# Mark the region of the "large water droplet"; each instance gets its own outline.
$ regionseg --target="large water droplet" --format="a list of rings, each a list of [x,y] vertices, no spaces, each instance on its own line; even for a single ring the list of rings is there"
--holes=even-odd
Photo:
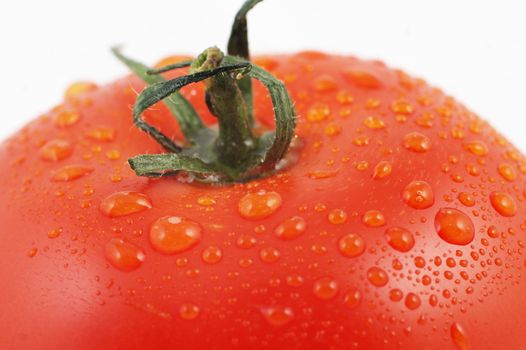
[[[313,291],[315,296],[321,299],[326,300],[334,298],[338,294],[339,286],[338,282],[333,279],[329,277],[325,277],[318,280],[314,283]]]
[[[290,322],[294,316],[293,310],[289,307],[273,306],[269,307],[261,308],[261,312],[263,316],[268,323],[273,326],[283,326]]]
[[[472,349],[470,340],[466,331],[463,327],[463,326],[456,322],[455,322],[451,325],[450,332],[451,338],[458,350],[470,350]]]
[[[491,204],[496,211],[501,215],[507,217],[511,217],[515,215],[517,211],[517,206],[513,197],[506,193],[502,192],[495,192],[490,193],[490,200]]]
[[[440,237],[445,241],[451,244],[462,245],[466,245],[473,241],[475,231],[473,223],[467,215],[457,209],[451,208],[441,208],[437,213],[435,217],[435,228]]]
[[[387,273],[382,269],[378,267],[371,267],[367,272],[367,277],[370,283],[374,285],[375,286],[380,287],[385,286],[388,282],[389,279]]]
[[[357,234],[351,234],[353,233],[342,236],[338,242],[338,248],[341,254],[347,257],[356,257],[361,255],[365,250],[365,242],[361,236]]]
[[[238,210],[241,216],[248,219],[255,220],[263,219],[271,215],[278,210],[282,203],[282,199],[278,192],[268,192],[263,190],[255,193],[249,193],[241,198],[238,204]]]
[[[222,251],[219,247],[215,246],[210,246],[206,248],[205,248],[202,253],[202,257],[203,261],[209,264],[215,264],[219,262],[222,258]]]
[[[385,234],[388,244],[394,249],[401,252],[408,252],[414,247],[415,241],[412,233],[405,229],[400,227],[393,227],[386,230]]]
[[[305,232],[307,225],[306,221],[302,217],[294,216],[284,221],[279,225],[275,228],[274,232],[277,237],[285,240],[289,240],[294,239],[300,236]]]
[[[463,145],[466,150],[475,155],[480,156],[485,156],[488,152],[488,148],[486,144],[484,142],[480,141],[469,141],[471,142],[467,142]]]
[[[75,180],[89,174],[94,170],[93,168],[80,165],[70,165],[59,169],[54,173],[52,177],[52,181],[59,182],[67,182]]]
[[[431,207],[434,203],[434,195],[433,191],[431,187],[427,182],[423,181],[412,181],[404,188],[401,195],[404,202],[413,208],[418,209],[425,209]]]
[[[152,208],[152,205],[149,199],[145,194],[134,192],[123,191],[114,193],[102,200],[100,207],[101,212],[107,216],[113,218],[120,217],[140,212]]]
[[[68,141],[62,140],[53,140],[46,143],[40,150],[40,157],[45,160],[50,161],[59,161],[68,158],[73,153],[73,149],[71,145]]]
[[[362,221],[366,226],[371,227],[380,227],[385,225],[385,218],[383,214],[380,211],[376,210],[370,210],[363,214]]]
[[[413,293],[408,293],[406,296],[405,300],[405,304],[408,309],[413,310],[417,309],[421,304],[421,300],[420,300],[419,296]]]
[[[410,151],[418,153],[423,153],[429,151],[431,148],[431,142],[428,137],[418,132],[412,132],[405,135],[402,143],[405,148]]]
[[[174,216],[166,216],[161,218],[160,218],[151,226],[150,233],[150,242],[155,249],[166,254],[173,254],[183,252],[191,248],[200,242],[201,239],[202,229],[201,225],[193,221],[186,218]]]
[[[140,248],[133,244],[125,241],[119,238],[113,238],[105,244],[105,257],[113,266],[122,271],[131,271],[139,268],[145,259],[145,254]]]

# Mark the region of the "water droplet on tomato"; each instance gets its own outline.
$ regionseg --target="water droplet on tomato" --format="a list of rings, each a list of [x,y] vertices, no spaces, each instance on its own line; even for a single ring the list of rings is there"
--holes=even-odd
[[[358,69],[349,69],[344,72],[345,77],[351,82],[357,86],[366,89],[379,89],[382,85],[380,81],[377,77],[370,73],[366,71]]]
[[[372,178],[377,180],[382,179],[390,175],[392,171],[392,163],[387,161],[381,161],[375,166]]]
[[[411,250],[415,245],[415,241],[412,233],[405,229],[400,227],[394,227],[388,228],[385,232],[385,234],[388,244],[394,249],[401,252],[407,252]]]
[[[261,309],[262,314],[265,319],[270,325],[279,327],[287,324],[293,319],[294,315],[293,310],[289,307],[274,306],[270,307],[266,307]]]
[[[431,148],[431,142],[428,137],[418,132],[412,132],[405,135],[403,139],[403,143],[404,148],[413,152],[420,153],[428,152]]]
[[[359,256],[364,253],[365,249],[365,242],[361,236],[357,234],[351,234],[353,233],[342,236],[338,242],[338,247],[339,251],[343,256],[348,257],[355,257]]]
[[[180,306],[179,310],[179,314],[182,319],[187,320],[192,320],[196,319],[199,315],[200,313],[200,309],[197,305],[190,303],[185,303]]]
[[[204,195],[197,198],[197,202],[199,205],[207,207],[212,206],[216,204],[216,202],[212,197],[205,195]]]
[[[63,106],[59,106],[53,110],[54,115],[54,119],[55,125],[62,128],[70,126],[75,124],[80,120],[80,115],[77,111],[67,107]]]
[[[152,205],[148,197],[144,193],[124,191],[112,194],[101,201],[100,208],[101,212],[107,216],[113,218],[125,216],[140,212],[152,208]]]
[[[269,192],[262,190],[255,193],[249,193],[241,198],[238,204],[238,211],[242,217],[252,220],[256,220],[263,219],[268,217],[278,210],[282,203],[282,199],[279,193],[270,191]]]
[[[469,217],[465,213],[453,208],[441,208],[437,213],[435,217],[435,228],[440,237],[445,241],[451,244],[462,245],[466,245],[473,241],[475,232],[473,223]]]
[[[420,307],[421,303],[419,296],[413,293],[408,293],[406,296],[405,300],[405,304],[408,309],[413,310],[414,310]]]
[[[105,244],[105,258],[116,268],[126,272],[135,270],[140,267],[145,259],[145,253],[140,248],[133,244],[125,241],[119,238],[113,238]]]
[[[93,140],[99,141],[110,142],[114,140],[115,138],[115,130],[109,127],[103,126],[99,126],[92,129],[86,133],[86,137]]]
[[[348,217],[348,215],[344,210],[340,209],[333,209],[328,215],[328,219],[331,224],[342,224],[346,222]]]
[[[403,292],[399,289],[395,288],[395,289],[390,290],[389,295],[390,300],[396,302],[398,302],[403,299]]]
[[[52,181],[57,182],[67,182],[75,180],[89,174],[94,170],[93,168],[80,165],[70,165],[59,169],[54,173],[52,177]]]
[[[304,283],[304,279],[301,275],[295,274],[287,276],[286,280],[288,285],[292,287],[299,287]]]
[[[272,247],[268,247],[260,250],[260,257],[263,262],[268,263],[273,263],[277,261],[280,257],[280,252],[276,249]]]
[[[382,129],[386,127],[385,122],[381,119],[377,117],[373,116],[368,116],[370,117],[365,118],[363,122],[366,127],[370,129]]]
[[[431,207],[434,203],[435,200],[433,191],[431,187],[427,182],[423,181],[412,181],[404,188],[401,195],[404,202],[413,208],[418,209],[425,209]]]
[[[315,103],[307,112],[307,120],[311,122],[319,122],[324,120],[328,118],[331,112],[330,108],[327,104],[321,103]]]
[[[480,141],[470,141],[472,142],[467,142],[463,145],[466,150],[475,155],[479,156],[483,156],[487,154],[488,152],[488,148],[486,144],[484,142]]]
[[[188,250],[200,242],[202,233],[202,228],[200,224],[186,218],[174,216],[165,216],[155,221],[150,230],[150,241],[153,247],[160,252],[166,254],[171,254],[180,253]]]
[[[370,283],[375,286],[380,287],[385,286],[388,282],[389,279],[387,273],[382,269],[378,267],[371,267],[367,272],[367,277]]]
[[[215,246],[210,246],[206,248],[205,248],[202,253],[202,260],[207,263],[210,264],[215,264],[219,262],[222,258],[222,251],[219,247]]]
[[[69,157],[73,153],[73,149],[71,145],[68,141],[62,140],[52,140],[43,145],[40,151],[40,157],[47,161],[60,161],[65,159]]]
[[[329,277],[325,277],[315,281],[313,289],[314,295],[320,299],[325,300],[332,299],[337,295],[339,290],[339,286],[338,282],[333,279]]]
[[[63,230],[62,228],[56,228],[48,232],[47,237],[53,239],[59,237]]]
[[[393,101],[391,105],[391,109],[394,113],[399,114],[408,115],[413,113],[413,108],[410,103],[404,100],[395,100],[397,101]]]
[[[456,322],[455,322],[451,325],[450,332],[451,338],[458,350],[471,350],[471,343],[470,341],[467,333],[463,326]]]
[[[302,217],[294,216],[284,221],[275,228],[274,232],[277,237],[285,240],[289,240],[294,239],[300,236],[305,232],[307,225],[306,221]]]
[[[361,292],[357,289],[352,289],[348,291],[347,291],[344,296],[344,305],[350,309],[354,309],[358,307],[360,305],[361,301]]]
[[[515,180],[516,176],[516,174],[513,168],[510,164],[505,163],[501,163],[498,167],[498,171],[501,176],[506,180],[511,182]]]
[[[474,197],[470,194],[465,192],[461,192],[458,196],[459,201],[464,205],[468,207],[471,207],[475,205],[475,201]]]
[[[257,242],[256,238],[253,236],[248,234],[244,234],[240,236],[239,236],[237,240],[236,241],[236,245],[240,248],[245,249],[249,249],[253,247]]]
[[[362,220],[362,221],[366,226],[371,227],[380,227],[385,225],[385,218],[383,214],[380,211],[376,210],[369,210],[363,215]]]
[[[502,192],[495,192],[490,193],[490,200],[491,204],[496,211],[501,215],[507,217],[511,217],[515,215],[517,211],[517,206],[513,197],[506,193]]]

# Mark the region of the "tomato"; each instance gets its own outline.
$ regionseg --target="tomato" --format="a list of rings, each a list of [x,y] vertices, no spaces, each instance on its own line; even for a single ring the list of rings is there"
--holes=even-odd
[[[139,154],[162,153],[162,148],[133,125],[129,108],[145,85],[133,75],[104,86],[80,82],[67,89],[63,103],[36,119],[0,146],[0,221],[2,241],[0,259],[0,348],[9,350],[38,349],[356,349],[526,349],[526,260],[524,255],[526,158],[504,138],[456,100],[422,81],[378,62],[314,52],[302,52],[298,54],[254,57],[254,62],[284,81],[298,111],[296,135],[287,156],[289,166],[271,175],[243,183],[221,185],[203,184],[183,176],[152,179],[135,175],[126,160]],[[146,112],[147,119],[166,134],[180,140],[181,132],[167,108],[160,104]],[[260,83],[254,85],[255,118],[266,128],[273,128],[273,111],[267,92]],[[216,123],[204,102],[204,86],[196,84],[181,91],[208,124]],[[173,56],[162,63],[181,60]]]

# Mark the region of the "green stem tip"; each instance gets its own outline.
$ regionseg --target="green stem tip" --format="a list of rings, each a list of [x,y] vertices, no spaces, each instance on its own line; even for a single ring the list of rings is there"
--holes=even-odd
[[[133,109],[133,121],[138,128],[147,133],[161,145],[168,153],[151,155],[140,155],[128,160],[130,165],[138,176],[155,177],[174,175],[184,172],[203,182],[241,182],[272,174],[280,161],[285,155],[294,135],[295,123],[295,111],[290,97],[283,83],[262,68],[252,65],[249,61],[246,15],[250,9],[262,0],[247,0],[237,15],[228,47],[229,55],[225,56],[216,46],[206,50],[194,60],[181,62],[157,69],[152,69],[126,57],[115,48],[113,53],[148,85],[138,96]],[[268,90],[273,104],[276,127],[275,131],[256,136],[253,131],[254,126],[251,79],[259,80]],[[180,126],[186,142],[179,144],[145,121],[141,116],[147,109],[161,101],[168,106]],[[218,120],[218,128],[205,126],[190,103],[179,92],[185,85],[204,81],[206,102],[210,111]],[[189,73],[171,80],[165,80],[161,74],[176,69],[190,67]]]

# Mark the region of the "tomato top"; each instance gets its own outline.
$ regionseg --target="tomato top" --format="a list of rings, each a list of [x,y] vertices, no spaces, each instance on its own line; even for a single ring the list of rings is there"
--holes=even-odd
[[[288,166],[271,176],[244,183],[225,185],[199,184],[183,174],[171,178],[151,179],[135,176],[126,159],[141,154],[164,152],[160,146],[133,126],[130,107],[144,85],[133,75],[101,87],[81,82],[68,89],[63,103],[46,113],[4,142],[0,149],[0,223],[3,229],[0,259],[0,296],[4,301],[0,318],[0,347],[8,349],[54,349],[65,346],[80,349],[143,349],[147,348],[212,349],[429,348],[516,348],[523,345],[526,322],[520,322],[526,312],[523,250],[525,157],[485,122],[443,92],[379,62],[313,52],[292,55],[256,57],[253,61],[284,81],[298,111],[296,136],[286,157]],[[181,139],[181,132],[166,106],[159,104],[144,113],[147,120],[174,139]],[[266,128],[273,128],[273,111],[265,88],[254,83],[254,109],[257,120]],[[203,85],[196,84],[181,90],[209,126],[215,122],[204,104]],[[161,65],[182,59],[174,56],[163,61]]]

